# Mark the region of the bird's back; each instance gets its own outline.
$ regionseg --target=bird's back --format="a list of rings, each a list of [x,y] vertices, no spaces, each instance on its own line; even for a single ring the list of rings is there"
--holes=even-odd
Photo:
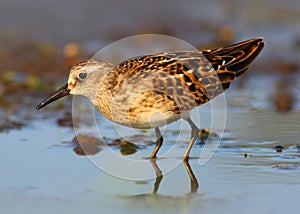
[[[117,107],[115,109],[117,116],[127,108],[127,119],[131,122],[131,126],[138,128],[147,128],[140,125],[149,121],[149,117],[155,112],[162,114],[153,120],[165,120],[153,125],[155,126],[164,125],[180,118],[177,114],[188,112],[198,106],[209,101],[228,88],[231,82],[247,70],[252,62],[260,52],[264,46],[263,39],[257,38],[223,48],[213,50],[199,51],[168,52],[159,54],[136,57],[119,64],[115,68],[116,76],[111,90]],[[119,122],[125,125],[128,122]],[[124,105],[122,111],[120,105]]]
[[[208,50],[200,52],[191,51],[179,52],[170,52],[138,57],[125,61],[117,66],[118,73],[116,89],[125,82],[133,84],[137,84],[143,79],[151,80],[151,84],[153,84],[153,89],[165,93],[171,97],[186,96],[189,94],[183,93],[184,89],[190,93],[198,106],[210,100],[223,91],[229,88],[231,81],[235,79],[247,70],[252,62],[257,56],[264,46],[263,39],[259,38],[250,40],[230,46],[213,50]]]

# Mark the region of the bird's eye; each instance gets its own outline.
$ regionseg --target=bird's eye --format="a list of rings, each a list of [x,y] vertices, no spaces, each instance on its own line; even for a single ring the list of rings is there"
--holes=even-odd
[[[80,79],[78,80],[84,81],[87,77],[87,73],[79,73],[78,78]]]

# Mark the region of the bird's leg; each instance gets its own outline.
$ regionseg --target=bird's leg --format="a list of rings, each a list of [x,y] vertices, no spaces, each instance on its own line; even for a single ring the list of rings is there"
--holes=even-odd
[[[199,129],[194,123],[191,119],[190,116],[188,116],[184,119],[188,122],[192,129],[191,132],[191,137],[187,148],[184,154],[184,160],[188,159],[189,157],[190,152],[197,138],[199,133]]]
[[[156,135],[157,139],[156,141],[156,145],[150,157],[149,158],[151,159],[156,158],[157,153],[159,150],[163,143],[163,138],[160,131],[159,127],[156,127],[155,130]]]

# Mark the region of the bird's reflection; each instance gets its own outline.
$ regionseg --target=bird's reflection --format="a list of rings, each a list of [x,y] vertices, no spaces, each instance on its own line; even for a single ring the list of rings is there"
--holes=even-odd
[[[189,177],[190,181],[190,190],[189,194],[191,194],[196,193],[199,187],[198,181],[189,163],[189,160],[184,160],[183,162],[187,173]],[[156,175],[156,177],[152,193],[153,195],[157,195],[161,182],[163,179],[163,173],[157,164],[157,160],[155,159],[151,159],[149,160],[152,166],[155,171]]]
[[[163,176],[162,172],[158,166],[156,162],[156,159],[150,159],[150,162],[152,166],[155,171],[156,175],[156,177],[153,190],[152,193],[153,194],[155,194],[156,195],[159,188],[161,182],[163,178]]]
[[[160,161],[155,159],[149,160],[151,165],[154,170],[156,175],[155,180],[152,191],[140,194],[131,194],[131,193],[123,195],[116,195],[117,198],[124,200],[128,200],[136,204],[138,203],[140,205],[150,207],[155,210],[157,209],[157,211],[173,209],[176,207],[184,209],[190,206],[191,204],[198,203],[201,195],[199,191],[199,184],[195,175],[190,165],[188,160],[184,161],[181,166],[184,166],[189,178],[190,182],[190,188],[183,191],[188,193],[178,195],[178,190],[181,190],[179,183],[186,183],[180,179],[176,179],[178,185],[169,186],[169,190],[168,193],[160,193],[160,189],[167,189],[162,187],[165,185],[168,186],[164,181],[168,179],[174,179],[174,175],[173,177],[171,172],[170,176],[168,176],[163,172],[159,166]]]
[[[190,187],[191,185],[190,193],[196,193],[199,187],[199,185],[197,179],[194,174],[192,169],[188,161],[189,160],[185,160],[184,161],[183,160],[185,167],[190,179]]]

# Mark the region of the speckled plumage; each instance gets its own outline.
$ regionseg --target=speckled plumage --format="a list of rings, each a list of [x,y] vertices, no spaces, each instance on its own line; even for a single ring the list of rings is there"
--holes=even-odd
[[[192,135],[190,143],[185,155],[187,157],[196,138],[198,129],[189,117],[189,112],[196,107],[212,99],[225,90],[229,88],[231,82],[247,70],[251,63],[261,51],[264,45],[263,39],[257,38],[227,47],[213,50],[199,51],[192,51],[170,52],[136,57],[125,61],[116,66],[104,61],[89,60],[78,65],[72,68],[66,88],[69,94],[78,94],[87,96],[100,112],[101,112],[109,119],[117,123],[134,128],[155,128],[157,136],[157,145],[150,158],[154,158],[162,143],[162,137],[158,127],[165,125],[182,118],[188,121],[192,128]],[[83,73],[88,77],[82,81],[79,75]],[[38,108],[48,104],[49,103],[46,99]]]

